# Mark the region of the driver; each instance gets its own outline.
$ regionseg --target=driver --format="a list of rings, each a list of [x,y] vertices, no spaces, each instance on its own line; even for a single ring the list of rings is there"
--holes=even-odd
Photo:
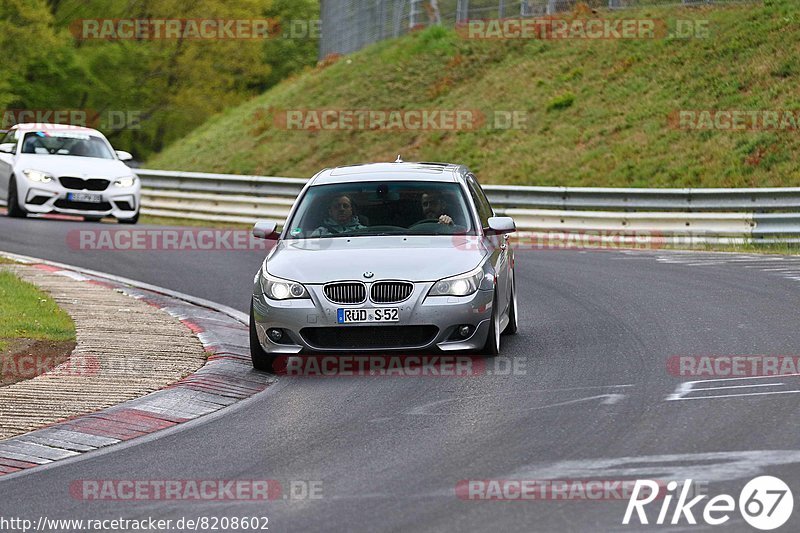
[[[328,209],[328,216],[323,221],[321,226],[312,232],[311,236],[315,237],[341,233],[346,232],[363,229],[367,227],[361,224],[358,218],[354,213],[353,201],[347,195],[342,195],[334,198],[330,201]]]
[[[446,214],[447,206],[446,200],[437,192],[425,192],[421,198],[421,204],[422,210],[426,219],[436,219],[439,224],[450,225],[454,225],[453,218]]]

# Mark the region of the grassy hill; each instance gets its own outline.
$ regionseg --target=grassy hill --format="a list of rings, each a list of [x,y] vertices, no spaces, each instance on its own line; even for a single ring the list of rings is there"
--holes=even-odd
[[[450,29],[431,28],[391,41],[385,41],[282,82],[272,90],[218,116],[146,163],[148,168],[308,177],[322,167],[369,161],[393,161],[399,152],[406,160],[451,161],[470,165],[484,183],[541,185],[667,187],[800,186],[800,131],[687,131],[670,126],[669,115],[679,110],[800,110],[800,4],[794,0],[765,0],[764,5],[704,8],[652,8],[588,16],[664,19],[672,29],[679,18],[708,22],[708,38],[629,40],[466,40]],[[486,126],[473,131],[288,131],[275,126],[274,117],[287,109],[479,109],[490,116],[497,110],[523,112],[527,118],[527,129],[496,129]]]

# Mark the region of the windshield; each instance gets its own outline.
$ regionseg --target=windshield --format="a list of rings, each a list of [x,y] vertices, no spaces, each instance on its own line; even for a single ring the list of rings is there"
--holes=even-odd
[[[462,190],[457,183],[406,181],[377,181],[316,186],[308,188],[288,226],[287,239],[346,237],[368,235],[431,235],[474,234],[474,227]]]
[[[44,131],[35,131],[26,134],[22,145],[21,153],[26,154],[53,155],[65,155],[106,159],[115,159],[107,145],[101,138],[84,133],[74,132]]]

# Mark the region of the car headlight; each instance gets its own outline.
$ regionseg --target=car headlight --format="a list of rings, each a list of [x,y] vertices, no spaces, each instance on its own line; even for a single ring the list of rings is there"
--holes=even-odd
[[[34,182],[43,183],[48,183],[53,181],[53,176],[47,173],[40,171],[32,169],[26,169],[22,172],[27,178]]]
[[[478,290],[485,275],[485,272],[481,266],[467,273],[437,281],[429,291],[429,296],[464,296],[472,294]]]
[[[132,187],[135,183],[136,179],[136,176],[125,176],[115,180],[114,185],[115,187],[124,188]]]
[[[264,293],[267,297],[277,300],[298,299],[309,298],[308,293],[303,285],[297,282],[274,277],[266,273],[266,271],[262,271],[261,280],[261,286]]]

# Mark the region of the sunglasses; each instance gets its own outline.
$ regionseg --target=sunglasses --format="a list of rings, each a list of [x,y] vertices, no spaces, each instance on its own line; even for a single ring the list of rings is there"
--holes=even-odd
[[[427,207],[432,205],[436,205],[440,204],[440,200],[436,199],[434,200],[426,200],[421,202],[422,208]]]

